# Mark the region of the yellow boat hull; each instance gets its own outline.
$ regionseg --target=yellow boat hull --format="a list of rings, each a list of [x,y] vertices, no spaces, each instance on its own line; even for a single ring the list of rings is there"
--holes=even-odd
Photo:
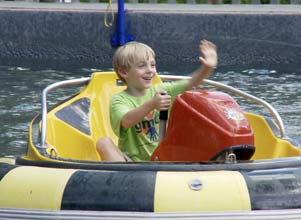
[[[36,116],[30,124],[29,132],[28,151],[25,155],[14,160],[5,158],[0,160],[0,208],[15,208],[57,210],[82,210],[152,212],[194,212],[241,211],[301,208],[301,180],[300,176],[301,168],[300,149],[296,148],[288,141],[277,137],[274,133],[266,119],[259,115],[249,113],[245,113],[255,135],[255,153],[249,161],[238,161],[222,163],[218,162],[152,162],[134,163],[102,162],[95,148],[95,143],[100,137],[109,136],[115,141],[117,140],[109,124],[109,97],[125,88],[116,84],[117,78],[114,72],[94,73],[88,85],[83,88],[79,93],[47,113],[47,147],[41,147],[41,115]],[[77,125],[68,122],[70,114],[60,114],[63,109],[69,113],[73,111],[80,114],[74,115],[81,122]],[[84,108],[83,103],[89,103],[89,109]],[[83,117],[88,110],[89,118]],[[161,82],[158,77],[155,82]]]
[[[118,78],[114,72],[99,72],[93,74],[92,78],[87,86],[83,88],[80,93],[50,111],[47,116],[47,138],[46,136],[47,147],[46,151],[36,146],[40,145],[40,139],[37,137],[41,124],[40,125],[41,115],[37,116],[30,124],[28,153],[23,157],[29,160],[48,161],[55,157],[83,161],[101,161],[101,157],[96,151],[96,143],[99,138],[104,136],[109,137],[117,144],[117,138],[111,128],[109,120],[109,98],[113,94],[121,91],[126,87],[117,85]],[[269,159],[296,156],[300,156],[300,149],[295,147],[288,141],[277,137],[269,125],[265,118],[259,115],[246,112],[245,114],[254,132],[256,150],[251,160],[264,159]],[[67,123],[58,117],[58,113],[72,104],[89,100],[90,107],[89,112],[89,118],[81,124],[88,124],[87,129],[73,127],[71,123]],[[155,83],[161,82],[157,76]],[[75,104],[75,108],[79,108]]]

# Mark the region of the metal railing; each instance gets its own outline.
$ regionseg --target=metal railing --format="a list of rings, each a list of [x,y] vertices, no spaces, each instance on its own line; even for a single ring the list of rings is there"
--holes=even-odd
[[[285,130],[283,121],[276,109],[271,105],[267,102],[257,97],[242,91],[231,86],[227,85],[214,81],[206,79],[204,79],[202,83],[212,86],[216,88],[222,89],[249,100],[256,104],[260,105],[267,109],[274,119],[280,134],[281,139],[282,138],[286,138]],[[191,78],[189,76],[185,77],[181,76],[169,75],[168,76],[160,75],[161,79],[164,80],[177,80],[185,78],[187,79]]]
[[[84,78],[76,79],[66,80],[54,83],[48,86],[43,90],[42,97],[42,122],[41,141],[41,148],[47,148],[46,143],[47,122],[48,105],[47,102],[47,95],[51,90],[65,86],[81,85],[89,81],[90,79],[90,77],[86,77]]]
[[[179,219],[186,220],[196,219],[201,220],[242,220],[253,220],[257,219],[274,220],[295,220],[300,219],[301,213],[301,209],[261,210],[252,210],[254,211],[247,210],[239,211],[241,210],[229,211],[216,211],[196,212],[198,211],[190,212],[141,212],[127,211],[129,212],[121,211],[97,211],[59,210],[54,210],[9,208],[0,207],[0,219],[29,219],[50,220],[48,219],[57,220],[62,220],[60,219],[68,220],[81,219],[98,220],[100,219],[105,220],[128,219],[147,219],[152,220],[156,219],[173,220]]]
[[[161,3],[170,4],[231,4],[235,5],[240,4],[249,4],[253,5],[264,4],[269,4],[273,5],[273,4],[277,5],[282,4],[290,4],[294,5],[297,4],[301,4],[301,0],[125,0],[125,3],[136,4],[144,3],[155,4],[163,4]],[[108,3],[111,1],[109,0],[15,0],[15,2],[36,2],[67,3]],[[112,2],[117,3],[117,0],[115,0]],[[0,2],[2,1],[4,0],[0,0]]]
[[[214,87],[228,91],[245,98],[253,102],[266,108],[270,113],[274,119],[280,134],[280,138],[286,138],[284,124],[277,110],[273,108],[270,104],[263,100],[233,87],[220,83],[211,80],[205,79],[203,83]],[[86,83],[92,78],[88,77],[77,79],[59,81],[61,82],[54,83],[48,86],[43,90],[42,99],[42,120],[41,143],[41,148],[47,148],[46,142],[47,122],[47,115],[48,111],[47,102],[47,95],[51,90],[62,87],[67,86],[81,85]],[[188,76],[164,75],[159,75],[162,80],[166,80],[170,81],[184,79],[189,79],[192,77]]]

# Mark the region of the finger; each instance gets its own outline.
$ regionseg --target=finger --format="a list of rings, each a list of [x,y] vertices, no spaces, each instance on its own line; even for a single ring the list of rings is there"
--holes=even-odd
[[[216,50],[216,48],[217,48],[215,44],[209,41],[208,42],[208,46],[213,49]]]
[[[160,104],[170,104],[171,102],[171,100],[169,99],[162,99],[160,102]]]
[[[202,46],[206,48],[208,47],[209,43],[210,42],[206,40],[202,40],[201,43]]]
[[[212,49],[216,50],[216,45],[210,41],[204,40],[202,40],[200,45],[202,49]]]
[[[159,109],[161,110],[159,111],[165,111],[169,109],[167,107],[163,107]]]
[[[205,55],[207,51],[211,49],[210,46],[209,47],[206,43],[201,45],[200,46],[200,53],[204,55],[204,53]]]
[[[199,59],[199,60],[202,64],[206,63],[206,60],[204,58],[200,56]]]
[[[162,96],[163,100],[171,100],[171,96],[167,94]]]
[[[206,42],[203,40],[202,40],[199,45],[200,51],[204,50],[206,46]]]
[[[166,103],[160,103],[159,109],[160,111],[165,110],[169,109],[167,108],[169,107],[164,104]]]
[[[161,104],[161,107],[165,108],[169,108],[171,103],[169,102],[165,102]]]

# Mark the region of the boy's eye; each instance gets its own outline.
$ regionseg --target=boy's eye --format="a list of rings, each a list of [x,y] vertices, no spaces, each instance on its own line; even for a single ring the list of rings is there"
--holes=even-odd
[[[138,67],[140,67],[140,68],[145,66],[145,64],[144,63],[140,63],[139,62]]]

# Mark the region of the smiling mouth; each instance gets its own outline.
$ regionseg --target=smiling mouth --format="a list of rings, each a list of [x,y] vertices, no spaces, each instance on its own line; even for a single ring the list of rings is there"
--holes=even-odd
[[[149,81],[153,79],[153,77],[147,77],[143,78],[144,80]]]

